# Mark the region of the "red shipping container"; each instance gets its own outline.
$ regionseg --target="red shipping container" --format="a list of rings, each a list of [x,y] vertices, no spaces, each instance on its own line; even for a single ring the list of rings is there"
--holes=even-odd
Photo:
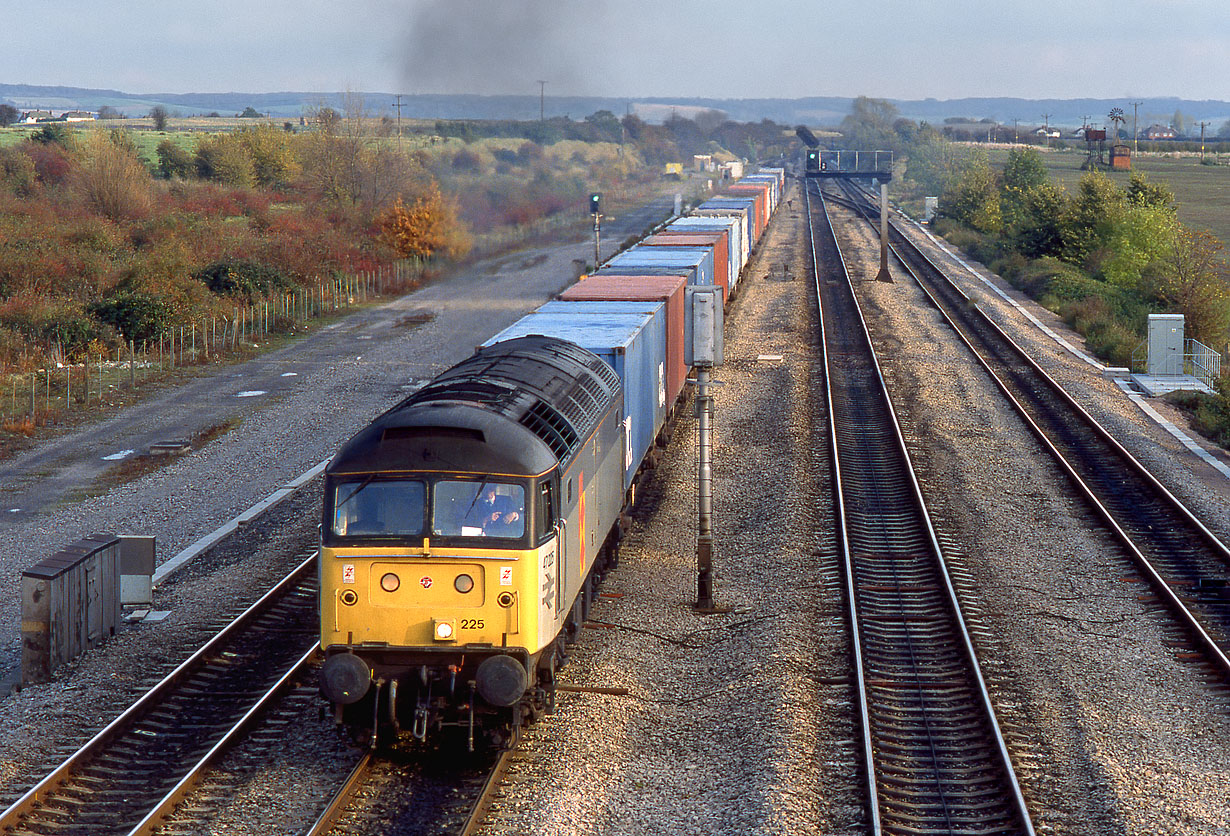
[[[674,275],[628,275],[601,274],[587,276],[561,293],[558,298],[565,301],[665,301],[667,329],[667,358],[666,381],[669,410],[680,394],[689,371],[684,362],[684,318],[686,277]]]
[[[700,230],[693,231],[674,231],[655,234],[641,241],[641,245],[666,246],[694,246],[701,245],[713,247],[715,256],[715,279],[717,284],[722,287],[724,301],[728,299],[730,273],[728,236],[726,232],[715,232]]]
[[[768,220],[769,184],[748,183],[744,184],[736,183],[729,187],[727,191],[743,196],[751,196],[755,199],[758,227],[756,235],[757,241],[767,227]]]

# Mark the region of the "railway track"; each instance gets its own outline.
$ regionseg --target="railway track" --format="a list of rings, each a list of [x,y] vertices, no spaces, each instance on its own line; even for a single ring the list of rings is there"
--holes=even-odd
[[[316,655],[317,586],[314,555],[302,561],[294,571],[0,815],[0,833],[15,836],[50,833],[89,836],[152,833],[190,791],[217,757],[250,729],[264,711],[286,694],[294,691]]]
[[[1174,615],[1191,640],[1225,680],[1230,674],[1230,550],[987,315],[893,223],[889,224],[892,251],[983,366],[1036,437],[1052,455],[1115,537],[1124,545],[1141,574]],[[849,201],[871,223],[865,195],[851,192]]]
[[[332,834],[387,836],[434,836],[441,834],[472,835],[483,822],[513,754],[510,750],[470,756],[466,753],[413,750],[403,753],[382,753],[370,748],[305,836],[325,836]]]
[[[1034,832],[945,564],[918,487],[822,198],[809,190],[807,204],[822,329],[834,467],[834,490],[845,571],[863,736],[863,755],[872,833],[936,833],[1030,834]]]

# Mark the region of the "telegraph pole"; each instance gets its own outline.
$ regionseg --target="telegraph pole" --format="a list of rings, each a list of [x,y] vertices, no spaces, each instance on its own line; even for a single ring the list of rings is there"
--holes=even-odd
[[[1212,123],[1206,122],[1200,122],[1199,125],[1201,129],[1201,163],[1203,164],[1205,157],[1205,128]]]
[[[1045,146],[1049,148],[1050,139],[1049,132],[1049,118],[1051,114],[1043,114],[1044,120],[1044,136]]]
[[[395,94],[396,102],[390,106],[396,109],[397,115],[397,134],[399,150],[400,152],[402,145],[401,116],[402,101],[401,103],[402,94]]]
[[[1138,149],[1137,144],[1138,140],[1137,119],[1138,107],[1143,104],[1143,100],[1142,102],[1131,102],[1133,109],[1133,148],[1132,153],[1134,157]]]
[[[539,80],[540,88],[540,122],[545,122],[545,84],[548,83],[544,80]]]

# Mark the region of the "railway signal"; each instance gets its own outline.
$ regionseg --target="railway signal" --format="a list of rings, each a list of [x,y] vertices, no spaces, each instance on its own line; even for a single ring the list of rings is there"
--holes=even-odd
[[[594,192],[590,194],[589,200],[590,206],[590,211],[593,216],[594,246],[595,257],[594,258],[594,266],[596,270],[600,263],[600,219],[601,215],[600,210],[601,193]]]

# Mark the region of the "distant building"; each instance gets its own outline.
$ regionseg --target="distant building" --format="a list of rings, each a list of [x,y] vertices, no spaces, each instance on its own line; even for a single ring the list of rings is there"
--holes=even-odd
[[[96,118],[93,113],[85,111],[66,111],[60,118],[66,122],[92,121]]]
[[[55,117],[50,111],[40,110],[31,110],[23,113],[20,124],[33,124],[41,122],[46,122],[53,121]]]
[[[1054,139],[1060,138],[1061,134],[1060,129],[1052,127],[1050,128],[1044,127],[1040,127],[1033,133],[1037,136]]]
[[[1148,140],[1155,140],[1174,139],[1178,136],[1173,128],[1156,124],[1152,124],[1141,133],[1140,138]]]

